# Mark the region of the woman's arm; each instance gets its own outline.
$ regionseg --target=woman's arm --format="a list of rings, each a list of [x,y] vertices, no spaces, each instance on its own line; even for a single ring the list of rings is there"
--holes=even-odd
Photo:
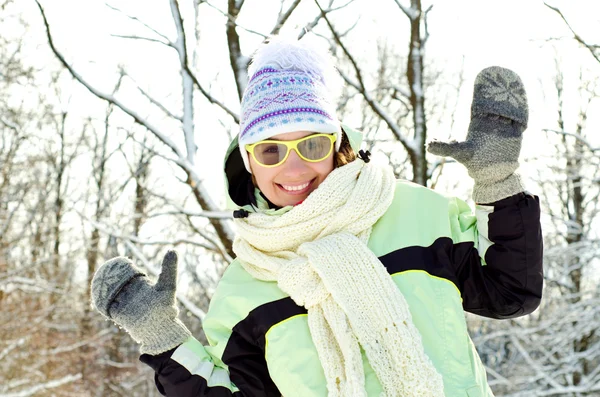
[[[140,344],[141,360],[155,370],[155,378],[158,389],[163,395],[176,397],[217,396],[281,396],[268,374],[263,349],[234,327],[221,324],[218,329],[204,328],[212,346],[205,347],[192,337],[190,332],[178,318],[178,309],[176,303],[177,267],[177,254],[170,250],[163,259],[162,270],[157,282],[153,283],[140,268],[136,267],[129,259],[122,257],[113,258],[102,265],[95,274],[92,283],[92,303],[101,314],[126,330]]]
[[[454,237],[455,242],[452,252],[452,262],[462,296],[464,309],[472,313],[493,318],[510,318],[529,314],[537,308],[541,300],[543,283],[543,269],[542,265],[543,241],[541,232],[539,199],[529,194],[520,193],[487,206],[477,206],[476,213],[477,221],[459,237]],[[462,211],[451,215],[455,223],[460,218],[472,217],[470,208],[464,204]]]
[[[489,67],[480,72],[475,80],[470,122],[466,140],[462,142],[431,142],[427,149],[434,154],[452,157],[464,165],[474,181],[473,198],[476,203],[492,203],[476,208],[477,221],[471,236],[463,232],[466,219],[470,218],[470,209],[450,222],[462,224],[453,235],[454,246],[450,255],[462,295],[465,310],[482,315],[497,318],[506,318],[530,313],[539,305],[543,281],[542,266],[542,237],[541,233],[539,200],[526,193],[517,172],[523,133],[527,126],[528,118],[528,107],[525,89],[518,75],[512,71],[501,67]],[[457,203],[456,208],[465,206]]]
[[[188,339],[185,343],[176,348],[156,356],[145,354],[141,356],[140,360],[154,369],[157,388],[165,396],[191,397],[202,396],[282,396],[269,376],[263,352],[256,346],[234,331],[228,339],[224,355],[219,359],[212,356],[202,344],[193,338]]]

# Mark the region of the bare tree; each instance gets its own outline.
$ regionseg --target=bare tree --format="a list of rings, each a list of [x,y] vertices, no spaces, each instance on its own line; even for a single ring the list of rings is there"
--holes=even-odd
[[[399,12],[406,17],[409,24],[408,52],[403,58],[406,63],[403,67],[397,63],[398,56],[384,43],[381,47],[378,71],[377,86],[370,87],[367,82],[368,73],[365,65],[361,65],[343,38],[347,32],[340,32],[331,19],[326,14],[317,0],[314,1],[320,8],[332,36],[332,48],[340,50],[349,64],[349,71],[341,71],[342,76],[347,85],[352,88],[361,96],[368,108],[372,111],[375,118],[367,128],[377,128],[381,125],[388,129],[405,150],[410,164],[413,181],[423,185],[427,184],[432,175],[426,156],[425,145],[427,138],[427,123],[428,115],[426,103],[426,90],[428,85],[425,68],[425,49],[429,36],[427,21],[428,14],[432,9],[432,5],[424,10],[420,0],[401,1],[395,0]]]
[[[65,169],[63,140],[58,148],[44,138],[40,131],[63,126],[61,116],[53,118],[42,97],[37,99],[33,107],[30,101],[17,101],[13,93],[10,101],[0,100],[1,125],[0,175],[0,216],[2,223],[0,238],[0,298],[2,309],[0,316],[0,340],[0,395],[15,395],[30,396],[52,389],[71,386],[82,377],[66,365],[65,360],[71,353],[69,347],[75,338],[69,324],[72,319],[66,305],[64,278],[68,271],[56,258],[64,232],[60,226],[62,222],[64,190],[67,176],[56,172]],[[0,43],[0,56],[12,75],[0,78],[2,93],[12,93],[19,84],[36,85],[33,73],[22,63],[20,49],[8,56],[3,52],[11,48]],[[54,130],[56,136],[60,137],[60,131]],[[4,3],[9,11],[10,6]]]
[[[70,64],[54,42],[49,22],[40,2],[37,3],[45,24],[49,43],[54,53],[75,79],[84,85],[95,95],[105,100],[131,117],[170,150],[173,155],[168,158],[184,171],[187,177],[184,182],[191,188],[198,206],[203,209],[218,237],[207,242],[207,246],[213,246],[213,250],[222,255],[222,260],[227,260],[233,256],[231,248],[233,237],[230,225],[221,215],[211,217],[211,213],[219,210],[212,196],[203,185],[202,177],[195,169],[196,140],[199,132],[194,124],[194,100],[196,93],[200,93],[204,99],[221,109],[223,118],[229,116],[234,123],[240,118],[224,101],[216,98],[200,81],[194,69],[193,61],[196,57],[196,51],[189,40],[199,36],[199,26],[192,35],[184,30],[184,21],[178,1],[170,0],[172,22],[176,32],[176,39],[170,39],[135,16],[127,15],[133,22],[144,27],[150,36],[122,35],[125,39],[144,40],[168,47],[178,59],[180,67],[179,73],[181,78],[181,112],[171,112],[169,106],[154,98],[139,86],[140,94],[168,117],[179,123],[184,144],[183,148],[173,139],[166,129],[153,124],[137,110],[126,105],[118,96],[118,91],[113,94],[107,94],[94,86]],[[241,54],[240,41],[237,29],[236,19],[244,5],[244,1],[236,1],[230,0],[225,14],[228,20],[226,30],[230,65],[233,72],[236,89],[240,98],[245,87],[247,78],[245,72],[249,58]],[[286,22],[300,2],[295,0],[287,9],[280,9],[279,15],[271,33],[276,33]],[[208,3],[198,2],[195,6],[195,12],[199,13],[202,6],[215,7]],[[113,7],[116,12],[125,13]]]

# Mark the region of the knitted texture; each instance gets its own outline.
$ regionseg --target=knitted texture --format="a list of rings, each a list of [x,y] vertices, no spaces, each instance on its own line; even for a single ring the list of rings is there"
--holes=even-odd
[[[306,131],[337,134],[336,151],[341,143],[341,126],[337,119],[331,84],[335,71],[331,56],[326,52],[304,40],[300,41],[279,37],[274,37],[257,51],[249,68],[249,81],[242,98],[239,140],[239,147],[246,169],[251,172],[245,145],[258,142],[278,134],[299,131]]]
[[[92,305],[104,316],[126,330],[136,342],[141,343],[140,352],[146,354],[156,355],[169,350],[179,345],[191,336],[190,332],[178,318],[178,309],[175,302],[175,294],[177,278],[177,254],[173,251],[168,251],[163,260],[161,273],[156,284],[151,283],[144,273],[127,258],[123,257],[116,257],[106,262],[97,270],[92,281],[91,294]]]
[[[526,92],[519,76],[511,70],[495,66],[484,69],[477,75],[475,82],[470,123],[466,140],[462,142],[453,141],[448,143],[435,141],[429,143],[427,150],[433,154],[452,157],[465,166],[474,181],[473,199],[477,203],[492,203],[525,190],[516,170],[519,166],[518,160],[522,142],[522,133],[526,129],[528,120],[528,109]]]
[[[393,200],[395,179],[391,168],[357,160],[332,171],[321,185],[300,204],[283,214],[252,213],[246,218],[234,220],[238,231],[233,247],[243,267],[255,278],[274,282],[298,304],[307,308],[309,328],[326,377],[329,396],[366,396],[364,374],[360,348],[362,347],[384,390],[384,396],[444,396],[442,378],[424,352],[420,334],[413,323],[406,300],[382,264],[367,245],[373,224],[383,215]]]
[[[91,288],[91,293],[92,303],[99,312],[106,318],[110,318],[109,309],[115,298],[128,283],[135,277],[145,276],[142,270],[137,267],[127,258],[120,257],[116,257],[105,262],[96,272],[92,281]]]

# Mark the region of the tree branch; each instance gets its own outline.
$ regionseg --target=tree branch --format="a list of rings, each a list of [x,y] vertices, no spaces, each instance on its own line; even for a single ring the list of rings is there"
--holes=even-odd
[[[290,6],[285,13],[281,14],[280,15],[276,24],[272,30],[271,31],[270,35],[277,35],[285,23],[289,18],[300,3],[301,0],[294,0],[294,1]],[[282,5],[283,7],[283,3],[282,1]]]
[[[320,11],[322,17],[326,22],[331,31],[335,41],[338,44],[353,66],[362,91],[366,91],[366,87],[359,68],[353,56],[349,52],[342,42],[340,37],[333,25],[327,16],[327,14],[319,4],[318,0],[315,0],[315,2]]]
[[[424,28],[424,35],[421,40],[423,44],[423,46],[425,45],[429,37],[428,20],[428,15],[431,10],[432,10],[433,6],[433,4],[432,3],[425,11],[423,16]]]
[[[88,218],[84,214],[80,213],[78,214],[94,227],[105,234],[116,238],[120,240],[127,241],[142,245],[152,245],[169,246],[171,247],[182,244],[188,244],[202,248],[211,251],[215,251],[215,247],[207,245],[191,239],[185,238],[180,238],[172,240],[146,240],[134,235],[124,234],[111,229],[107,226]]]
[[[177,115],[176,115],[166,108],[163,104],[156,100],[148,93],[138,85],[136,81],[129,75],[127,73],[127,77],[130,78],[142,95],[148,99],[149,101],[160,109],[168,116],[172,118],[181,122],[183,122],[183,116]]]
[[[345,81],[359,91],[371,108],[386,124],[394,134],[398,140],[405,148],[409,153],[416,150],[414,142],[403,135],[398,125],[394,122],[392,118],[381,106],[381,105],[371,98],[370,94],[366,90],[362,91],[360,86],[356,83],[350,80],[350,78],[344,73],[340,71],[340,73]]]
[[[78,374],[74,375],[68,375],[63,377],[59,379],[52,380],[45,383],[38,384],[27,389],[16,392],[12,392],[1,394],[0,393],[0,397],[27,397],[32,396],[42,391],[58,387],[68,383],[74,382],[82,378],[82,374]]]
[[[236,26],[237,27],[247,32],[261,37],[265,40],[268,36],[264,34],[239,24],[237,21],[233,20]],[[220,13],[227,18],[228,18],[228,21],[232,21],[232,16],[226,12],[222,10],[216,6],[207,1],[203,1],[203,3],[214,9]],[[243,3],[243,2],[237,2],[235,7],[240,10]]]
[[[413,20],[418,17],[418,16],[415,10],[412,8],[404,6],[400,1],[401,0],[395,0],[396,4],[409,19]]]
[[[132,16],[126,13],[120,9],[107,3],[105,3],[107,7],[108,7],[116,11],[121,13],[127,17],[128,18],[140,24],[163,39],[164,40],[163,44],[170,43],[172,43],[171,42],[168,37],[158,31],[146,23],[142,21],[138,18],[134,16]]]
[[[128,39],[146,41],[157,43],[165,45],[169,47],[173,47],[172,43],[168,42],[165,42],[161,40],[150,38],[140,36],[128,35],[111,34],[111,37],[121,38]]]
[[[600,147],[594,147],[589,141],[584,138],[580,134],[564,131],[560,131],[552,129],[548,129],[546,128],[541,130],[544,130],[542,131],[552,132],[558,135],[567,136],[571,136],[582,143],[592,152],[600,151]]]
[[[327,23],[337,44],[348,58],[353,66],[356,75],[359,81],[358,83],[351,80],[346,74],[339,70],[340,74],[344,80],[362,94],[365,100],[371,108],[386,124],[409,153],[409,154],[417,152],[417,148],[414,143],[406,138],[401,132],[398,126],[379,104],[371,97],[367,90],[359,67],[356,61],[342,41],[339,35],[335,29],[324,11],[319,4],[318,0],[314,0],[321,12],[321,16]]]
[[[574,36],[575,40],[588,49],[594,58],[600,63],[600,54],[597,54],[595,50],[596,50],[600,47],[596,45],[590,45],[579,35],[575,31],[571,26],[559,8],[554,7],[545,2],[543,3],[550,9],[556,12],[562,19]]]
[[[179,56],[180,64],[182,67],[181,74],[182,80],[183,110],[182,127],[187,155],[187,161],[193,164],[197,148],[194,137],[194,124],[193,119],[194,115],[193,102],[193,83],[188,71],[182,66],[188,64],[186,37],[183,21],[178,4],[178,0],[170,0],[172,16],[176,28],[177,36],[174,46]]]
[[[125,113],[134,119],[134,121],[147,129],[175,153],[176,158],[172,160],[182,168],[186,173],[188,177],[187,182],[192,189],[197,200],[201,207],[211,211],[217,209],[216,205],[208,194],[204,190],[203,183],[196,171],[194,166],[181,151],[175,143],[167,136],[161,132],[138,114],[111,95],[105,94],[94,87],[90,84],[67,63],[65,59],[55,46],[52,37],[47,19],[44,10],[38,0],[35,0],[41,13],[44,23],[48,40],[52,51],[62,64],[76,80],[86,87],[92,94],[118,107]],[[211,219],[211,223],[215,229],[219,237],[226,249],[229,256],[233,257],[232,244],[234,237],[234,233],[230,226],[217,219]],[[201,88],[196,79],[190,74],[193,80],[195,80],[199,88]],[[184,65],[189,72],[187,61]]]
[[[118,107],[131,117],[133,118],[135,122],[143,126],[153,133],[154,135],[166,145],[178,156],[182,157],[183,154],[174,142],[168,137],[163,134],[134,111],[126,106],[112,95],[104,93],[94,87],[69,65],[65,59],[55,46],[44,10],[38,0],[35,0],[41,12],[46,30],[48,40],[52,51],[62,64],[76,80],[89,90],[92,94]]]

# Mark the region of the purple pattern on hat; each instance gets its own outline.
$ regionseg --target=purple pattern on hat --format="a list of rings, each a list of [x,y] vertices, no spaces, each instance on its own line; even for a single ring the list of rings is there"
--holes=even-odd
[[[290,108],[278,110],[261,116],[255,119],[247,125],[245,129],[241,132],[240,137],[244,137],[248,130],[257,124],[270,118],[287,114],[300,113],[312,113],[321,115],[331,120],[334,120],[330,115],[320,109],[304,107],[298,108]]]
[[[273,135],[273,131],[280,131],[301,126],[305,129],[332,132],[336,129],[336,111],[330,94],[323,78],[311,71],[305,71],[294,69],[280,69],[269,65],[258,70],[250,79],[242,99],[239,137],[241,145],[261,140]]]
[[[280,72],[279,71],[279,70],[272,68],[263,68],[255,73],[249,80],[249,84],[251,82],[256,78],[266,73]]]
[[[285,76],[281,77],[273,76],[263,76],[262,78],[258,78],[250,84],[248,84],[248,90],[244,94],[245,100],[250,100],[255,96],[263,94],[265,91],[279,89],[281,85],[288,86],[304,86],[299,89],[312,90],[318,82],[298,72],[298,76]],[[276,74],[280,75],[281,73]]]
[[[280,93],[274,97],[265,97],[249,108],[245,109],[243,116],[244,119],[248,119],[252,113],[259,112],[269,106],[276,104],[280,105],[287,104],[302,100],[311,103],[319,103],[324,101],[324,98],[320,98],[313,92],[302,92],[298,93],[288,92]]]

